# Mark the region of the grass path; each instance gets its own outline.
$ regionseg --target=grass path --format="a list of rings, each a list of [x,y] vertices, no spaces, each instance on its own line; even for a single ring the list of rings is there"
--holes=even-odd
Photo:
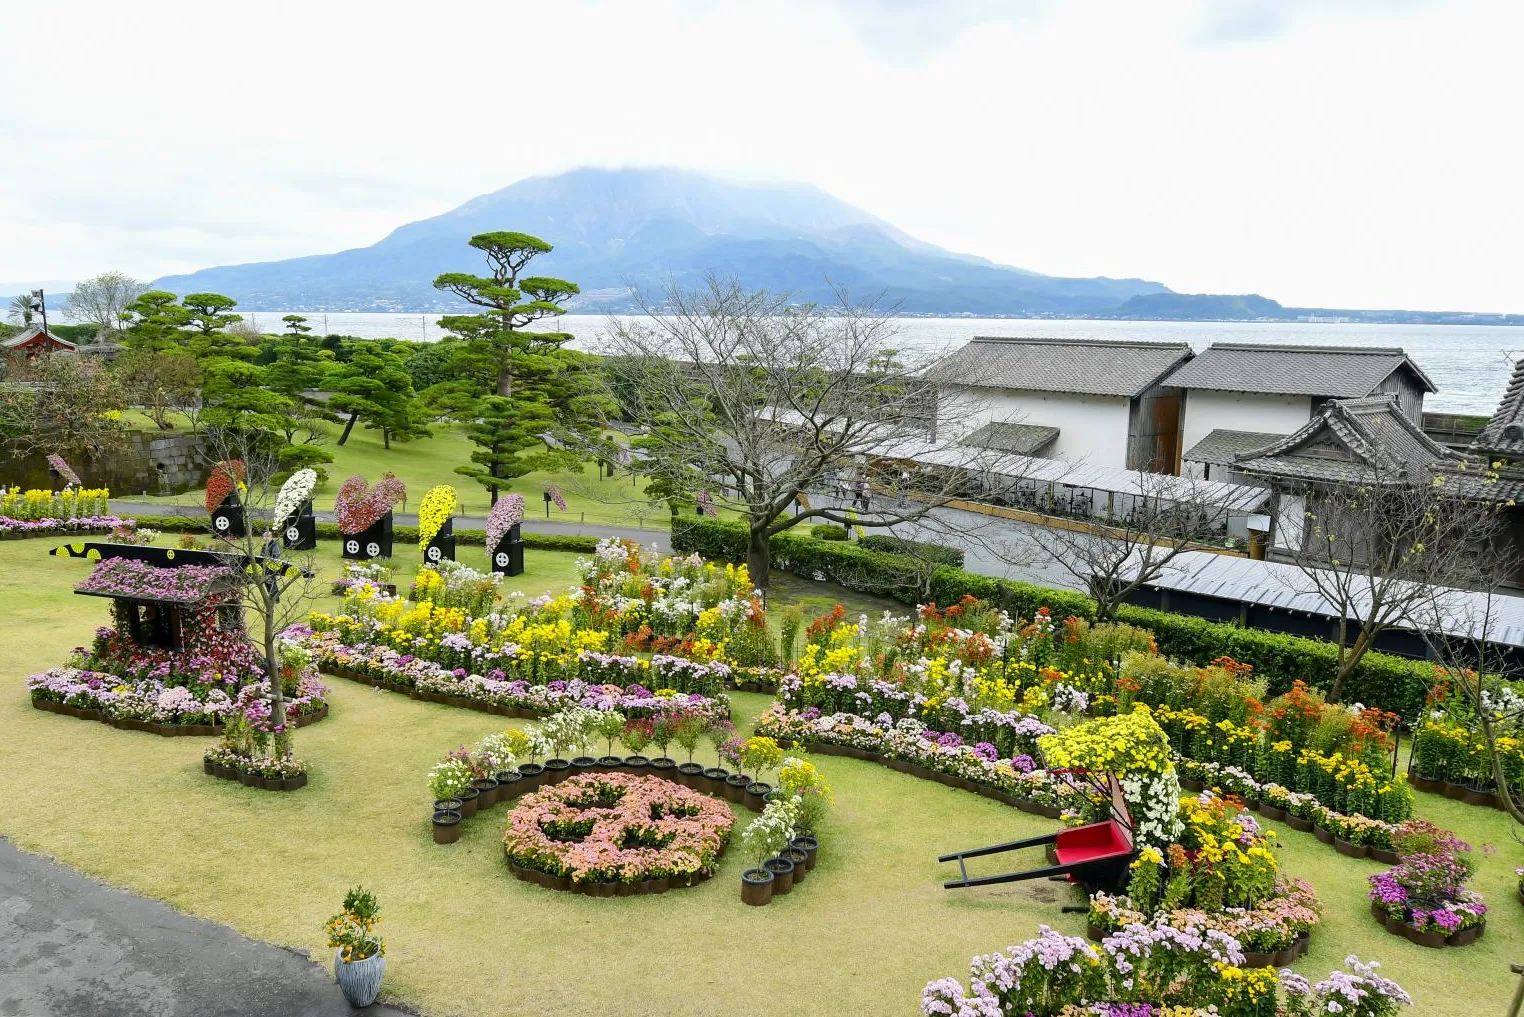
[[[446,749],[516,721],[430,704],[340,681],[333,682],[331,717],[297,734],[298,752],[312,767],[311,785],[299,793],[273,795],[206,777],[199,768],[204,739],[165,739],[30,709],[21,679],[59,662],[105,618],[105,603],[69,593],[83,565],[46,558],[47,541],[0,542],[0,602],[7,606],[0,648],[0,831],[22,847],[264,940],[326,955],[320,929],[348,886],[362,881],[382,898],[389,959],[385,995],[433,1014],[660,1017],[749,1014],[795,1017],[914,1014],[921,985],[936,976],[965,976],[969,958],[1032,936],[1040,923],[1080,934],[1084,917],[1058,914],[1066,891],[1046,881],[947,893],[939,852],[1045,832],[1053,823],[861,761],[829,757],[819,761],[838,798],[816,871],[793,894],[759,910],[741,906],[737,884],[744,860],[732,851],[712,882],[663,896],[602,900],[557,893],[511,879],[501,863],[504,805],[468,821],[460,843],[439,847],[430,840],[423,775]],[[1478,885],[1493,908],[1486,938],[1463,950],[1428,951],[1386,935],[1368,918],[1363,879],[1379,865],[1340,857],[1310,837],[1281,828],[1285,869],[1314,882],[1328,913],[1298,971],[1319,978],[1350,952],[1373,958],[1418,998],[1417,1015],[1500,1013],[1513,987],[1506,965],[1524,952],[1524,913],[1512,891],[1512,869],[1524,859],[1501,814],[1424,795],[1423,813],[1499,853],[1480,857]],[[544,571],[525,578],[525,591],[562,581],[565,566],[544,555]],[[743,726],[767,704],[766,696],[734,696]]]

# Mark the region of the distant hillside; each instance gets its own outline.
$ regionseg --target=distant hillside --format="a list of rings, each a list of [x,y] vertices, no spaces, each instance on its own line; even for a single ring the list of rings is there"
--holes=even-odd
[[[625,310],[633,306],[629,287],[658,296],[668,278],[693,287],[709,272],[738,277],[746,286],[791,291],[801,300],[830,301],[828,279],[862,297],[880,294],[907,313],[1100,315],[1139,295],[1171,295],[1163,285],[1141,279],[1055,278],[948,251],[905,234],[892,225],[808,185],[740,185],[682,169],[659,168],[627,170],[581,169],[554,176],[528,178],[436,217],[405,225],[370,247],[272,262],[219,267],[156,281],[173,292],[215,291],[234,297],[245,310],[309,309],[375,311],[430,311],[455,306],[430,283],[442,271],[481,271],[484,265],[465,242],[474,233],[505,229],[532,233],[555,245],[555,252],[535,262],[534,272],[568,278],[583,287],[577,311]]]
[[[1236,295],[1182,294],[1166,292],[1134,295],[1104,317],[1133,320],[1234,320],[1289,319],[1295,316],[1276,301],[1254,294]]]

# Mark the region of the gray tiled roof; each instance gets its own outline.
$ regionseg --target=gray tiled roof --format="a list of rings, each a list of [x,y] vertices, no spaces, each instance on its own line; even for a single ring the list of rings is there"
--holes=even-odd
[[[1373,394],[1380,383],[1396,370],[1407,369],[1427,393],[1436,391],[1435,386],[1400,348],[1323,347],[1268,344],[1215,343],[1170,376],[1168,384],[1184,388],[1271,394],[1302,395],[1332,398],[1360,398]]]
[[[1274,433],[1240,431],[1225,429],[1214,429],[1182,455],[1186,461],[1215,465],[1231,465],[1240,454],[1257,451],[1281,440],[1286,435]]]
[[[1133,397],[1143,393],[1192,354],[1188,343],[1034,338],[978,337],[940,360],[925,373],[928,380],[948,384],[1035,391]]]
[[[1455,479],[1457,494],[1497,498],[1513,497],[1513,484],[1490,484],[1483,479],[1483,462],[1436,443],[1408,419],[1390,395],[1330,402],[1307,425],[1272,445],[1236,456],[1230,465],[1248,475],[1316,483],[1371,483],[1392,484],[1425,483],[1436,474]]]
[[[1472,448],[1484,454],[1514,458],[1524,458],[1524,356],[1515,363],[1512,376],[1497,410],[1473,442]]]
[[[1020,423],[990,422],[961,439],[961,444],[1027,456],[1037,456],[1059,437],[1060,429],[1056,427]]]

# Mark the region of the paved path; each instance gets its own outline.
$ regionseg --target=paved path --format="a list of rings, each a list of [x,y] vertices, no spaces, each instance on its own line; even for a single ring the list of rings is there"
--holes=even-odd
[[[670,532],[665,529],[642,528],[635,526],[615,526],[530,517],[524,520],[523,530],[534,533],[570,535],[614,536],[634,540],[644,545],[656,544],[665,551],[669,546]],[[175,516],[207,520],[207,514],[200,505],[195,506],[142,503],[112,499],[111,512],[123,517],[143,515]],[[456,516],[457,529],[485,529],[485,517]],[[394,521],[397,525],[417,526],[417,515],[409,513],[394,513]],[[314,516],[320,522],[333,523],[335,519],[333,511],[315,511]]]
[[[162,903],[108,887],[50,860],[20,851],[0,837],[0,1017],[336,1017],[347,1014],[402,1017],[403,1011],[383,1006],[351,1010],[330,975],[294,952],[246,938],[229,928],[180,914]]]

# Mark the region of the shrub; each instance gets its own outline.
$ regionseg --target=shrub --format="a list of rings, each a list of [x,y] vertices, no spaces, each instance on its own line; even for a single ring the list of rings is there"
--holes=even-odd
[[[592,535],[547,534],[523,532],[522,537],[525,547],[531,549],[589,553],[596,550],[598,538]],[[209,521],[199,516],[137,516],[139,526],[177,533],[210,533]],[[458,544],[480,546],[485,544],[484,530],[458,529],[453,532]],[[393,539],[398,543],[416,543],[419,529],[414,526],[395,526]],[[336,523],[316,523],[316,533],[319,539],[339,540],[341,536]]]
[[[938,543],[917,541],[886,534],[860,537],[857,545],[865,550],[910,556],[940,565],[945,565],[961,569],[964,563],[963,549]]]
[[[829,523],[813,525],[810,529],[810,534],[814,539],[829,541],[848,541],[848,532],[845,526]]]

